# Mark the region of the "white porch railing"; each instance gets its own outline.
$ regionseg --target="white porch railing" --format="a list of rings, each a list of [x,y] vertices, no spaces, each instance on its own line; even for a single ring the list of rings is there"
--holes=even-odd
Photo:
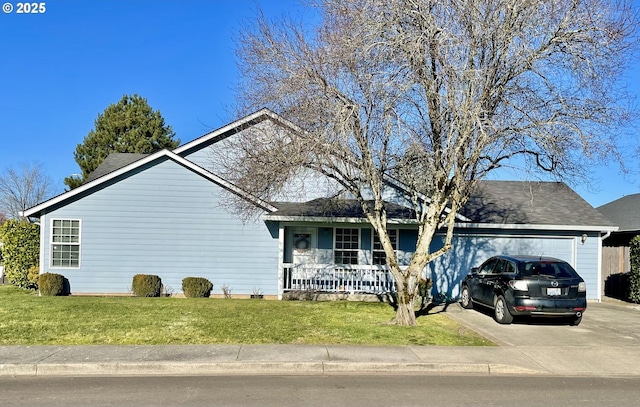
[[[309,291],[332,292],[365,293],[381,294],[395,292],[394,278],[385,266],[338,265],[299,264],[283,263],[284,275],[283,291]]]

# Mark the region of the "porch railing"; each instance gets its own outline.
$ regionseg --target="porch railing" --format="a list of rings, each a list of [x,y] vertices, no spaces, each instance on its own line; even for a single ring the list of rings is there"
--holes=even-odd
[[[362,293],[368,293],[379,294],[395,292],[394,278],[385,266],[335,265],[295,264],[286,263],[283,265],[284,271],[284,282],[283,287],[284,291],[308,291],[331,292]]]

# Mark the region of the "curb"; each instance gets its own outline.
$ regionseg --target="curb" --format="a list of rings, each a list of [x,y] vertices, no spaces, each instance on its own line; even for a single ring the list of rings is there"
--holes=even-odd
[[[550,372],[533,370],[507,365],[479,363],[372,363],[334,362],[325,362],[247,362],[197,363],[170,362],[154,363],[116,362],[110,363],[54,364],[41,363],[31,364],[8,364],[0,365],[0,376],[119,376],[198,375],[275,375],[313,376],[358,374],[450,374],[501,375],[533,375],[547,374]]]

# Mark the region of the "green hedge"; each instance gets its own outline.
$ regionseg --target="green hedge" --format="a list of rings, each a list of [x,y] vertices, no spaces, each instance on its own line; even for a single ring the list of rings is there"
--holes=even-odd
[[[160,297],[161,290],[162,284],[160,277],[156,275],[138,274],[133,276],[132,285],[132,291],[135,296],[142,297]]]
[[[29,279],[29,269],[39,264],[39,245],[40,229],[38,225],[27,222],[29,221],[8,220],[0,227],[0,240],[3,244],[0,250],[2,250],[3,263],[5,268],[4,272],[10,284],[27,289],[37,289],[37,282]]]
[[[630,260],[631,270],[629,278],[629,300],[636,303],[640,303],[640,235],[635,237],[631,240],[630,247]]]
[[[39,276],[38,283],[39,291],[42,296],[63,296],[69,294],[68,285],[67,279],[63,276],[59,274],[49,273],[44,273]]]
[[[211,292],[213,288],[213,285],[208,279],[200,277],[187,277],[182,280],[182,289],[186,297],[195,298],[202,298],[209,297]]]

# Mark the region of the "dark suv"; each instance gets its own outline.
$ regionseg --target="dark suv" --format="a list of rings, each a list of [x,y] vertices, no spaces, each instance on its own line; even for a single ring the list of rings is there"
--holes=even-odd
[[[473,308],[474,303],[493,308],[495,321],[502,324],[510,324],[515,316],[540,316],[567,317],[572,325],[578,325],[586,308],[586,283],[567,262],[551,257],[523,256],[495,256],[484,262],[480,267],[472,269],[462,282],[461,295],[461,304],[463,308]]]

